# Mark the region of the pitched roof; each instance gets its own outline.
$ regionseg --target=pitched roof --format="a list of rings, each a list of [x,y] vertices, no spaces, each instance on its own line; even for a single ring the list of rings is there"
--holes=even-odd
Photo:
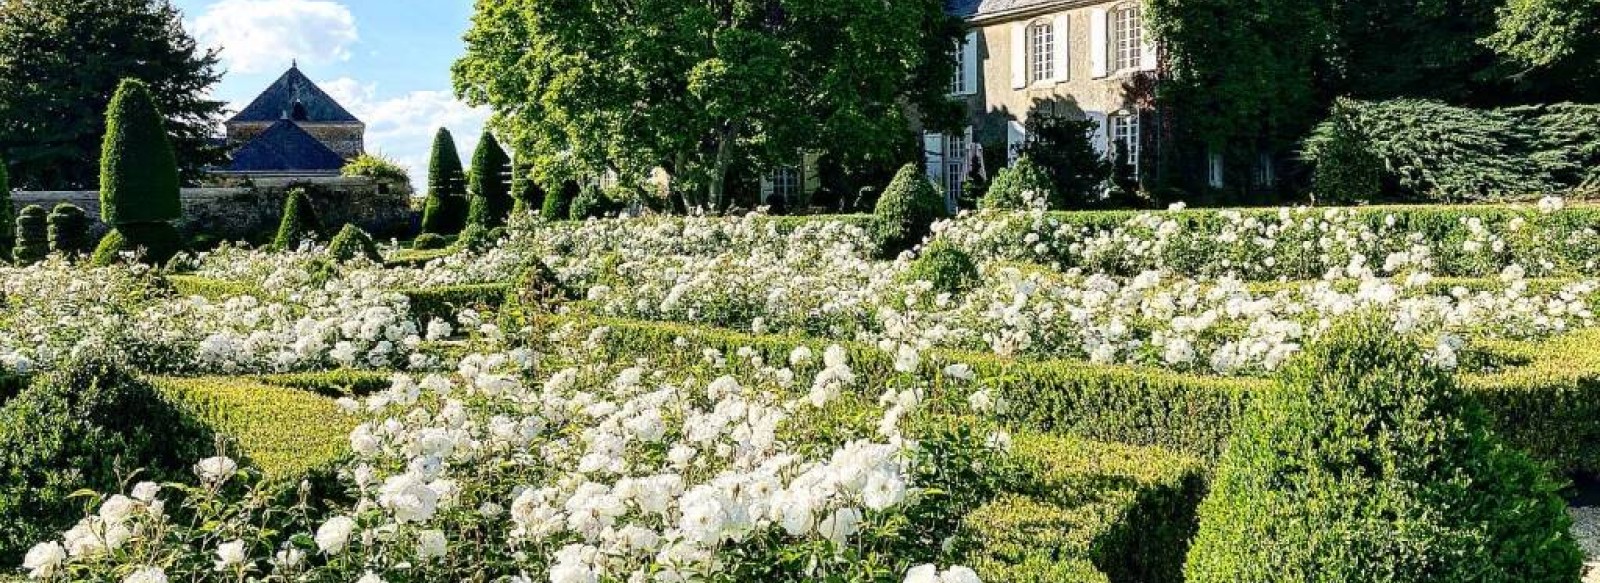
[[[302,121],[314,123],[360,123],[357,119],[301,72],[297,66],[293,66],[249,105],[232,118],[229,122],[273,122],[287,118],[296,113],[296,103],[302,107],[305,117]]]
[[[1069,4],[1072,0],[946,0],[946,11],[953,16],[970,19],[987,17],[1005,13],[1020,12],[1046,7],[1058,4]]]
[[[229,171],[238,172],[288,171],[338,171],[346,164],[344,159],[290,120],[280,120],[275,124],[233,153]]]

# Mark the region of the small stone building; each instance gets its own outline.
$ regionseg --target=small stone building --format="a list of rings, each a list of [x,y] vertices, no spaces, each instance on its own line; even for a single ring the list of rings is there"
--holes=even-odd
[[[245,108],[225,123],[230,160],[215,173],[225,175],[337,176],[344,163],[364,153],[365,125],[302,73],[295,64]]]

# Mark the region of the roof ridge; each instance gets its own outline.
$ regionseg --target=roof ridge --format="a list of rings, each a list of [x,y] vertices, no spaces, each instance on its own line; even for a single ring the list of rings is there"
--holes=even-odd
[[[301,71],[296,63],[263,91],[247,106],[230,119],[227,123],[252,122],[276,122],[291,113],[294,103],[298,101],[305,108],[307,123],[362,123],[354,116]]]

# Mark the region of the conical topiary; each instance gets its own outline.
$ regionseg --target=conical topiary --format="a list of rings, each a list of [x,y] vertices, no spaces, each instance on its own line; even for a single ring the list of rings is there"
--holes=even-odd
[[[510,159],[491,133],[486,129],[473,156],[469,188],[470,208],[467,222],[491,228],[504,225],[513,205],[509,181],[511,172]]]
[[[305,241],[317,241],[322,228],[314,207],[306,191],[302,188],[296,188],[287,193],[283,214],[272,248],[277,251],[297,251]]]
[[[31,205],[21,210],[15,222],[16,242],[14,253],[15,262],[23,264],[34,263],[42,260],[50,253],[47,234],[47,213],[44,208],[36,205]]]
[[[459,233],[465,225],[468,211],[468,202],[465,197],[466,186],[460,158],[452,134],[445,128],[441,128],[436,135],[430,160],[429,191],[425,206],[421,232],[448,235]]]
[[[48,238],[51,251],[67,256],[81,255],[87,252],[89,244],[89,221],[84,209],[68,203],[61,203],[54,208],[48,217]]]
[[[1425,362],[1423,352],[1411,339],[1395,333],[1386,318],[1370,317],[1339,323],[1290,365],[1276,390],[1261,391],[1231,438],[1207,497],[1199,509],[1200,528],[1186,560],[1188,583],[1325,581],[1402,583],[1444,581],[1568,583],[1578,580],[1583,556],[1567,531],[1571,521],[1549,471],[1495,437],[1480,406],[1455,386],[1452,376]]]
[[[917,164],[906,164],[896,175],[877,202],[872,227],[875,242],[881,255],[891,257],[916,246],[928,233],[933,222],[948,216],[948,209],[943,196]]]
[[[562,188],[558,191],[548,193],[542,205],[541,216],[547,220],[556,221],[569,220],[572,201],[576,199],[582,188],[574,181],[563,182]]]
[[[545,200],[545,193],[535,178],[531,164],[519,161],[525,156],[519,156],[519,160],[513,167],[512,187],[513,207],[513,214],[521,214],[541,211]]]
[[[180,218],[179,177],[176,159],[164,126],[163,119],[153,102],[146,84],[130,79],[122,82],[111,102],[106,115],[106,133],[102,144],[100,186],[101,218],[108,225],[171,221]]]
[[[4,160],[0,160],[0,263],[10,261],[16,237],[15,226],[15,210],[11,194],[7,165]]]
[[[375,263],[382,263],[383,259],[376,243],[366,231],[352,224],[346,224],[330,243],[327,252],[335,260],[343,262],[350,261],[358,257],[364,258]]]

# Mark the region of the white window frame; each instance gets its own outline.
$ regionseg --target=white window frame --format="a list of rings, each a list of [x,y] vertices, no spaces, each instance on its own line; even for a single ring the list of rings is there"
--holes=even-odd
[[[1112,159],[1115,160],[1119,153],[1125,150],[1127,154],[1127,161],[1135,169],[1139,168],[1140,158],[1140,132],[1141,126],[1138,112],[1124,112],[1111,116],[1109,124]]]
[[[953,52],[956,66],[949,92],[950,95],[964,95],[966,92],[966,78],[967,66],[965,62],[966,51],[964,39],[961,41],[957,41]]]
[[[968,173],[968,162],[971,153],[968,138],[970,130],[964,133],[945,135],[944,140],[943,172],[944,176],[943,185],[948,201],[958,201],[963,191],[963,183]]]
[[[774,170],[769,178],[771,185],[771,193],[782,197],[785,202],[796,200],[801,192],[802,184],[800,169],[790,166],[785,166]],[[767,201],[761,201],[763,205]]]
[[[1110,15],[1110,43],[1109,50],[1111,57],[1113,71],[1138,70],[1144,68],[1145,32],[1143,28],[1142,11],[1138,4],[1129,3],[1119,6],[1113,9]]]
[[[1028,66],[1028,81],[1030,85],[1045,82],[1050,82],[1056,80],[1055,61],[1055,54],[1057,43],[1065,39],[1056,39],[1054,21],[1047,19],[1040,19],[1029,24],[1027,28]]]

